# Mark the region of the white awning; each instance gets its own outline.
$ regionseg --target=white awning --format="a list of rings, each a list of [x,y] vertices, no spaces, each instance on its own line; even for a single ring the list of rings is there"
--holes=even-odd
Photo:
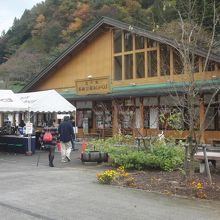
[[[76,108],[69,102],[57,92],[54,90],[46,90],[48,91],[44,91],[25,93],[20,93],[16,94],[20,99],[23,103],[27,104],[30,112],[47,112],[54,113],[52,112],[60,113],[58,112],[63,113],[72,112],[76,110]]]
[[[28,111],[28,106],[19,99],[13,92],[14,91],[8,90],[0,90],[0,112],[23,112]]]

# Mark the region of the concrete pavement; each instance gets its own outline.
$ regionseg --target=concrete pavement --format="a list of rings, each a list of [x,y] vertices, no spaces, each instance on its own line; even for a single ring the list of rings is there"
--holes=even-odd
[[[73,219],[80,220],[102,220],[136,220],[149,219],[158,220],[170,219],[181,220],[185,219],[190,220],[220,219],[220,202],[193,200],[165,196],[158,194],[143,191],[105,185],[101,185],[96,182],[96,173],[103,169],[103,165],[91,164],[82,165],[79,159],[79,153],[75,151],[72,155],[72,162],[65,164],[60,164],[60,156],[57,152],[55,159],[55,168],[49,168],[47,160],[47,152],[42,152],[38,167],[36,164],[39,153],[33,156],[11,155],[0,153],[0,220],[24,220],[28,219],[65,220]]]

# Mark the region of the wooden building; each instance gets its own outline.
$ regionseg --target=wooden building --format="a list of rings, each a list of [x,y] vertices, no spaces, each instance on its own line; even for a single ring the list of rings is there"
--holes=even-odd
[[[181,91],[181,87],[187,78],[180,56],[175,48],[173,41],[157,35],[156,34],[109,18],[102,18],[87,32],[83,35],[73,44],[23,88],[22,92],[27,92],[51,89],[55,89],[73,104],[77,109],[76,123],[79,129],[79,136],[83,135],[83,122],[85,127],[88,123],[88,133],[95,133],[99,132],[105,136],[111,135],[120,132],[137,135],[139,133],[143,135],[149,135],[160,132],[161,129],[165,129],[164,124],[160,122],[159,117],[161,111],[165,109],[166,114],[176,108],[176,103],[170,95],[173,85]],[[211,84],[218,85],[220,82],[220,57],[211,54],[207,67],[207,71],[203,71],[203,65],[206,54],[205,50],[196,50],[195,64],[195,72],[194,76],[198,83],[201,83],[204,90],[201,94],[202,100],[198,97],[198,124],[204,117],[204,110],[210,97],[209,90]],[[214,118],[213,123],[208,124],[208,129],[204,132],[203,137],[207,143],[214,139],[220,139],[220,114],[217,103],[220,98],[217,94],[215,104],[212,105],[208,114],[207,118]],[[178,134],[170,128],[166,127],[166,135],[176,135],[180,137],[187,137],[187,129],[183,124]]]

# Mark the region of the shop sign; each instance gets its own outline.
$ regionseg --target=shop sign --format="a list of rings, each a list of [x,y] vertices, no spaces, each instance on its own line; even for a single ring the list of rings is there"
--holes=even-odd
[[[28,134],[32,134],[33,132],[33,124],[29,122],[27,122],[26,125],[26,129],[25,133]]]
[[[102,77],[98,78],[94,78],[90,79],[78,80],[76,82],[76,91],[78,95],[96,94],[104,94],[109,92],[110,91],[110,87],[109,78],[107,77]]]

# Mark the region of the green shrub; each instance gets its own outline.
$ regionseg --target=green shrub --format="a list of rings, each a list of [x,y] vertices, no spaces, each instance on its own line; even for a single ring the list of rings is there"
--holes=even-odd
[[[165,146],[163,145],[159,147],[153,149],[153,154],[157,157],[159,162],[160,168],[167,171],[171,171],[179,167],[183,164],[184,158],[184,153],[183,148],[182,148],[178,146]]]
[[[91,146],[95,146],[95,150],[100,150],[108,153],[108,154],[111,159],[113,166],[123,166],[127,169],[131,169],[142,170],[148,168],[158,168],[167,171],[171,171],[176,169],[182,166],[184,159],[184,154],[183,147],[176,145],[175,142],[171,142],[159,141],[160,140],[155,141],[150,152],[145,150],[138,151],[137,148],[132,147],[131,143],[134,143],[130,136],[117,135],[116,137],[110,138],[106,140],[95,140],[91,142]]]

